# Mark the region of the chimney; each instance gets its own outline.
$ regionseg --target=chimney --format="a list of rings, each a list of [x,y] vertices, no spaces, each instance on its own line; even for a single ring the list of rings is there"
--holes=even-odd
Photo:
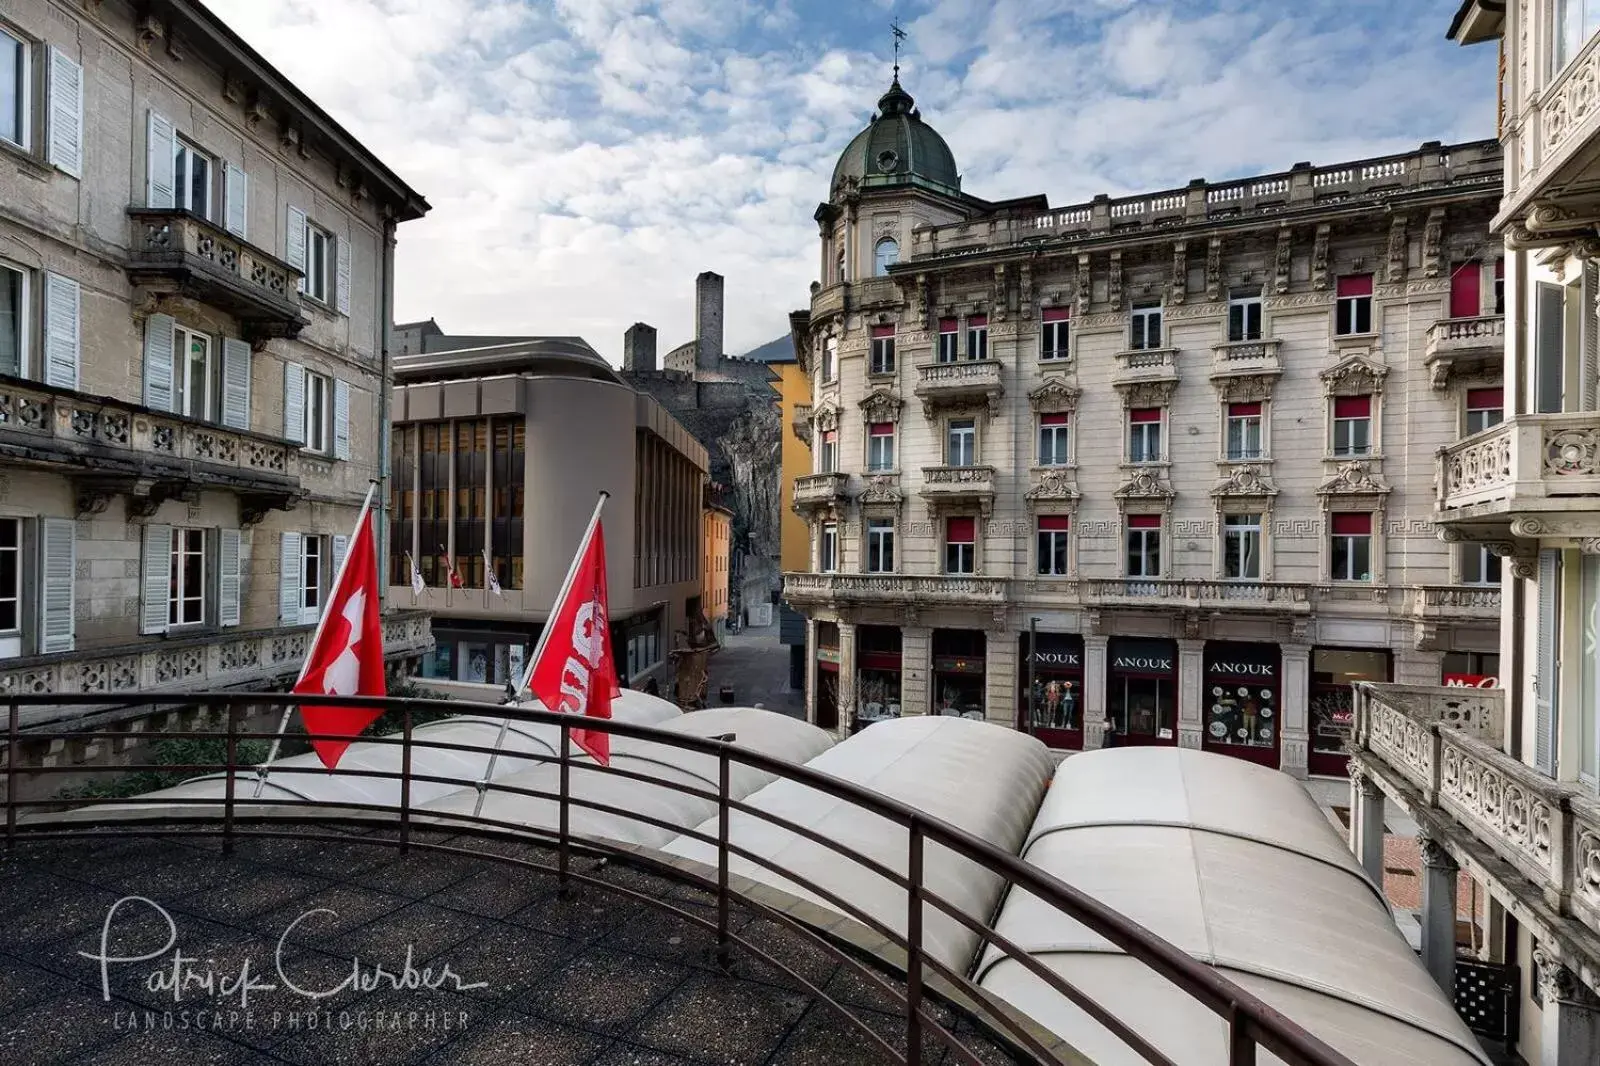
[[[628,372],[649,372],[657,370],[657,332],[655,328],[642,322],[636,322],[625,333],[623,353],[623,371]]]
[[[696,280],[696,365],[699,370],[715,371],[723,352],[724,279],[721,275],[709,271],[699,274]]]

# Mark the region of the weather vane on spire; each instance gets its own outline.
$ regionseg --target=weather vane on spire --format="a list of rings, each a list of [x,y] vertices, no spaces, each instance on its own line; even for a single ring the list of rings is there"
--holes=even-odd
[[[894,80],[898,81],[900,47],[902,42],[907,36],[906,32],[902,29],[897,20],[891,22],[891,29],[893,34],[894,60]]]

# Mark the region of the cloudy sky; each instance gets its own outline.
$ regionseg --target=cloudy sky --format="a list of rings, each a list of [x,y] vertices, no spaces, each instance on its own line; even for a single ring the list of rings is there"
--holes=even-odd
[[[663,352],[691,337],[693,276],[709,268],[727,277],[727,350],[738,354],[787,331],[786,311],[806,304],[819,259],[813,215],[838,153],[865,122],[889,79],[892,17],[909,32],[901,74],[927,120],[950,141],[968,191],[989,199],[1045,193],[1054,205],[1273,170],[1412,149],[1425,140],[1467,140],[1493,135],[1494,53],[1490,46],[1463,49],[1443,39],[1457,0],[274,0],[209,0],[214,10],[432,202],[432,214],[400,229],[397,317],[436,318],[448,332],[579,334],[615,363],[624,329],[635,320],[657,325]]]

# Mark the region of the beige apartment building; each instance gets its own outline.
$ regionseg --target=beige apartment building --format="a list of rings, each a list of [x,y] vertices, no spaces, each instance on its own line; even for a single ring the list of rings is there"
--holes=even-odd
[[[1425,683],[1497,673],[1500,557],[1443,543],[1433,534],[1434,452],[1501,418],[1501,247],[1488,228],[1501,190],[1498,144],[1426,145],[1408,154],[1325,165],[1052,208],[1043,195],[995,203],[965,193],[951,152],[896,81],[837,163],[828,200],[817,209],[821,278],[794,329],[812,392],[793,429],[811,442],[815,472],[797,481],[792,502],[811,524],[810,570],[786,575],[785,599],[808,616],[808,711],[815,723],[844,730],[895,714],[956,713],[1017,725],[1064,752],[1109,743],[1202,747],[1303,775],[1345,773],[1353,679]]]
[[[589,345],[575,337],[528,338],[484,347],[462,347],[435,328],[413,354],[396,357],[391,524],[388,559],[391,602],[423,608],[431,616],[436,647],[422,662],[423,677],[502,684],[519,677],[554,603],[602,489],[611,493],[603,512],[610,619],[619,677],[630,687],[667,692],[672,682],[669,655],[675,634],[703,607],[704,500],[708,463],[706,450],[651,397],[635,390]],[[411,587],[413,559],[425,586],[419,597]]]
[[[0,513],[0,694],[215,689],[274,684],[297,673],[368,484],[384,471],[389,373],[385,352],[396,226],[427,211],[424,200],[200,4],[14,0],[0,9]],[[385,624],[390,657],[417,658],[428,646],[427,620],[418,612],[397,612]]]
[[[1359,696],[1352,773],[1353,846],[1375,878],[1383,876],[1385,823],[1407,816],[1417,824],[1423,862],[1424,960],[1445,988],[1479,988],[1493,1013],[1486,1029],[1525,1062],[1565,1066],[1600,1058],[1600,528],[1600,167],[1600,4],[1590,0],[1464,0],[1448,32],[1460,44],[1498,43],[1503,189],[1492,225],[1505,244],[1504,420],[1447,446],[1436,459],[1434,518],[1445,541],[1504,557],[1506,579],[1497,688],[1480,692],[1397,685],[1364,686]],[[1458,947],[1454,921],[1462,872],[1490,901],[1485,937]]]

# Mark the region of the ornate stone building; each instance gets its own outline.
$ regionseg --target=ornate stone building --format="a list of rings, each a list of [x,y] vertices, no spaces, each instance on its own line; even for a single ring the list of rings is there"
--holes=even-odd
[[[426,212],[424,200],[200,4],[16,0],[0,10],[0,68],[11,77],[0,94],[0,415],[0,693],[171,691],[269,685],[296,675],[368,484],[386,468],[389,363],[386,356],[395,227]],[[419,658],[429,641],[426,616],[405,611],[388,617],[385,639],[392,658]]]
[[[1368,870],[1381,877],[1386,807],[1396,806],[1418,824],[1423,845],[1423,959],[1447,989],[1498,971],[1507,1037],[1524,1061],[1559,1065],[1594,1062],[1600,1051],[1600,591],[1600,194],[1600,5],[1591,0],[1464,0],[1448,32],[1460,44],[1498,43],[1503,190],[1492,225],[1505,244],[1504,420],[1447,446],[1437,458],[1434,516],[1445,541],[1504,557],[1507,573],[1497,688],[1477,693],[1393,685],[1371,685],[1360,692],[1352,764],[1353,845]],[[1488,895],[1487,935],[1473,958],[1461,959],[1453,922],[1462,871]]]
[[[1444,676],[1495,673],[1500,557],[1443,545],[1433,533],[1434,451],[1501,417],[1500,249],[1488,226],[1501,188],[1497,143],[1442,145],[1376,158],[1054,207],[1042,196],[990,203],[963,191],[951,152],[896,81],[837,163],[828,200],[817,209],[821,279],[795,323],[797,353],[810,374],[812,410],[794,430],[811,442],[815,472],[795,485],[792,504],[811,523],[810,569],[785,575],[785,599],[808,615],[808,710],[814,722],[843,730],[888,714],[963,713],[1029,729],[1064,751],[1116,742],[1200,746],[1299,773],[1344,773],[1353,679],[1439,683]]]

